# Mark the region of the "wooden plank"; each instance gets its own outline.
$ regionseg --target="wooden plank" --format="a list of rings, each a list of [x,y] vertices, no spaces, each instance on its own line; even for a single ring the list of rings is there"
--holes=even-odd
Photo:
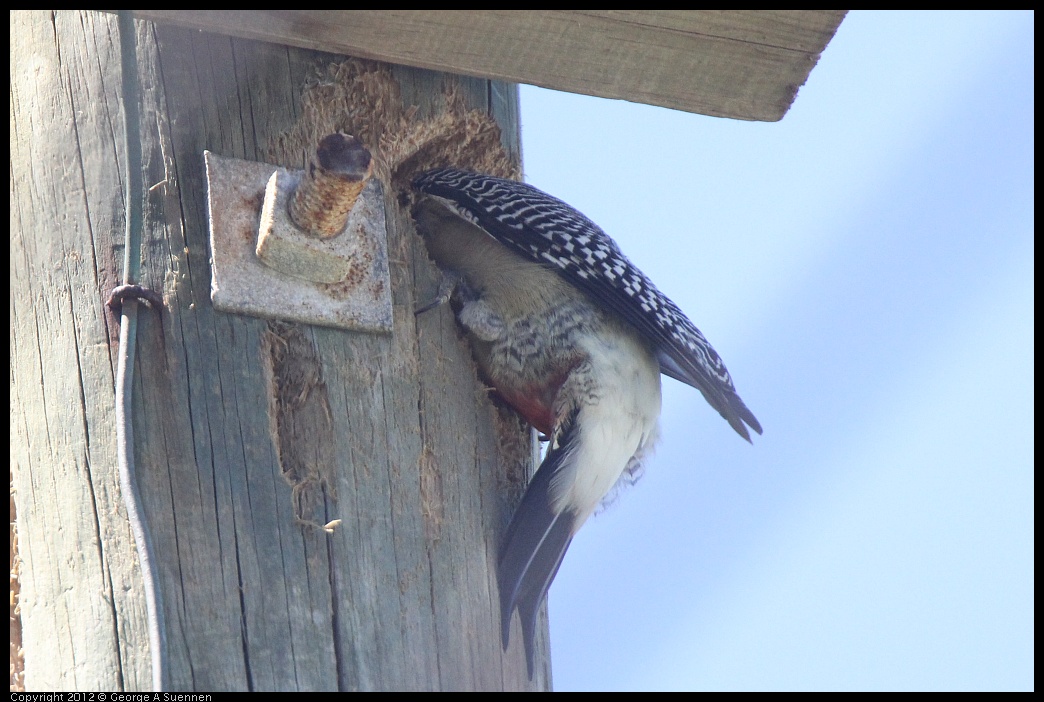
[[[684,33],[697,33],[754,44],[760,44],[804,52],[821,51],[835,31],[846,11],[742,10],[725,11],[717,10],[579,10],[571,12],[617,22],[671,30]]]
[[[134,407],[135,454],[165,602],[174,690],[545,689],[550,686],[546,629],[541,634],[537,678],[529,682],[520,644],[502,653],[495,573],[496,549],[531,461],[529,437],[510,413],[492,406],[447,308],[415,317],[415,299],[438,288],[427,256],[395,191],[386,191],[395,327],[390,337],[284,324],[216,312],[211,305],[203,150],[301,168],[302,151],[280,141],[303,118],[302,91],[345,61],[343,57],[138,21],[137,27],[146,199],[141,281],[164,296],[163,322],[150,310],[140,311]],[[118,323],[102,303],[118,278],[123,248],[122,141],[119,46],[115,16],[85,11],[18,11],[11,14],[11,311],[11,461],[18,526],[26,690],[145,690],[151,682],[141,577],[117,482],[113,390]],[[398,66],[394,71],[404,99],[431,115],[445,109],[441,86],[453,77]],[[511,87],[468,78],[459,86],[467,102],[517,124],[517,97]],[[295,507],[303,498],[324,518],[343,520],[333,534],[297,522]],[[289,469],[318,474],[322,480],[295,490],[283,475]],[[277,375],[294,402],[273,395]],[[505,137],[518,155],[518,129]],[[334,114],[346,106],[323,104]]]
[[[645,103],[716,116],[773,122],[783,117],[843,18],[846,11],[489,11],[297,10],[213,11],[139,10],[138,16],[190,27],[283,44],[319,49],[442,71],[532,84],[565,91]]]

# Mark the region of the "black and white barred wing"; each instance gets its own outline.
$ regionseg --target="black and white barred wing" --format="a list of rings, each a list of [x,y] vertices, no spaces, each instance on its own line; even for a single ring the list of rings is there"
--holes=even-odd
[[[656,346],[662,373],[695,387],[741,436],[750,441],[745,423],[760,435],[762,427],[737,394],[731,378],[721,358],[698,329],[671,300],[661,293],[645,274],[635,267],[601,228],[571,206],[527,184],[450,168],[427,171],[413,181],[418,190],[447,200],[464,217],[513,250],[552,269],[635,328]]]

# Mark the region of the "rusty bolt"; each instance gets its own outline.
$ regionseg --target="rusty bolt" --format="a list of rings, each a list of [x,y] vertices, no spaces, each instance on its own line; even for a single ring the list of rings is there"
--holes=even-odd
[[[303,230],[321,238],[332,238],[344,229],[350,212],[373,170],[373,163],[371,155],[358,138],[341,132],[325,136],[320,142],[315,157],[309,164],[296,191],[290,199],[289,212],[294,223]]]

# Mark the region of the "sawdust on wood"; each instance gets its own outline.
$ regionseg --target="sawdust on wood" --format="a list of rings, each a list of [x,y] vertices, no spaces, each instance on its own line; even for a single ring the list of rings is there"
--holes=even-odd
[[[452,166],[507,178],[520,179],[520,167],[501,144],[501,129],[492,116],[483,110],[467,108],[455,78],[447,76],[443,89],[443,108],[430,118],[418,118],[418,106],[403,106],[400,86],[388,65],[352,58],[330,66],[306,86],[302,98],[302,114],[295,125],[276,139],[269,149],[272,154],[299,152],[307,156],[324,136],[340,130],[360,138],[375,158],[375,175],[398,192],[409,191],[409,181],[418,173],[435,167]]]

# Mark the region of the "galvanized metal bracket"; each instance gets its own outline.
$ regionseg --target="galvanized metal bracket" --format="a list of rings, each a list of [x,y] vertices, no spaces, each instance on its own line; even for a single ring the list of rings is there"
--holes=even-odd
[[[303,171],[292,171],[272,165],[224,157],[205,150],[208,197],[212,277],[211,295],[215,310],[369,332],[390,333],[392,329],[392,309],[387,247],[387,226],[382,187],[375,178],[367,181],[348,217],[347,225],[337,237],[323,239],[308,235],[295,226],[288,212],[287,200],[302,179]]]

